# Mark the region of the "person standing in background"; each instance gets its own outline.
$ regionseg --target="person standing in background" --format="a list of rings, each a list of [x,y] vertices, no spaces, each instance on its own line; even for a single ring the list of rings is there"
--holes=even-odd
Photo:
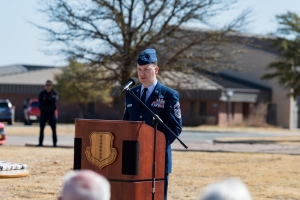
[[[39,144],[36,146],[43,146],[44,133],[44,129],[47,121],[51,127],[52,131],[53,147],[56,147],[57,145],[56,122],[56,117],[55,113],[56,107],[56,102],[58,98],[58,94],[53,90],[53,86],[52,81],[48,80],[47,79],[45,86],[45,90],[41,91],[39,95],[39,99],[40,119],[40,127]]]

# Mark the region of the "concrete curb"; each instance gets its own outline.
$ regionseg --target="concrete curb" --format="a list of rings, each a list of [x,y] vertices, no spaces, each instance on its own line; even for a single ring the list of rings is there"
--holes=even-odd
[[[288,143],[291,145],[299,145],[300,141],[300,137],[299,139],[297,138],[290,139],[286,138],[215,138],[214,140],[213,138],[213,143],[222,143],[235,144],[239,143],[244,144],[273,144]]]

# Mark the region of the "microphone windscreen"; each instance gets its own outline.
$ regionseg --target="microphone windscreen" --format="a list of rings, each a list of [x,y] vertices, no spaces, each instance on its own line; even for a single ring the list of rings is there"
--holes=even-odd
[[[131,85],[135,85],[138,81],[137,78],[133,77],[131,77],[130,80],[132,80],[133,84]]]

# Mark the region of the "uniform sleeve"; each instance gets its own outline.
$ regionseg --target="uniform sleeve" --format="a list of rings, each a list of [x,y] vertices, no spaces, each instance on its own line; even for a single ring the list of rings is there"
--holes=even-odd
[[[179,136],[182,130],[182,123],[181,112],[180,107],[179,96],[178,92],[175,91],[171,96],[171,99],[166,102],[165,119],[165,124],[174,132],[176,136]],[[172,133],[167,130],[163,132],[166,134],[167,145],[171,145],[174,141],[176,138]]]
[[[129,117],[130,115],[126,106],[127,96],[127,91],[126,93],[125,102],[125,106],[124,111],[123,120],[129,120]]]

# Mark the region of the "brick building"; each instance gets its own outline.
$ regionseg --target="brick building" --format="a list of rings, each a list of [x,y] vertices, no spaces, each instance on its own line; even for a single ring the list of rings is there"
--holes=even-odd
[[[174,72],[172,74],[164,72],[159,77],[162,83],[178,90],[180,95],[183,120],[183,124],[187,126],[191,125],[210,124],[218,124],[222,126],[226,126],[228,122],[236,124],[241,123],[250,112],[251,105],[261,101],[270,101],[270,90],[265,91],[260,88],[252,86],[248,83],[242,83],[220,74],[192,75],[186,75],[182,73]],[[39,92],[44,89],[45,80],[54,80],[54,75],[62,72],[61,68],[45,67],[39,67],[37,65],[35,69],[4,74],[0,75],[0,99],[9,99],[15,107],[15,121],[23,121],[23,103],[25,99],[32,98],[37,98]],[[109,105],[106,105],[99,102],[91,102],[86,108],[86,112],[85,116],[88,118],[109,119],[118,119],[119,115],[118,105],[116,102]],[[67,104],[64,100],[60,98],[57,103],[59,115],[58,122],[73,122],[75,118],[79,116],[79,107],[75,104]],[[171,76],[181,79],[181,85],[175,84],[171,79],[165,78]],[[228,100],[228,91],[234,90],[234,94]],[[230,104],[231,109],[228,111],[228,104]]]

